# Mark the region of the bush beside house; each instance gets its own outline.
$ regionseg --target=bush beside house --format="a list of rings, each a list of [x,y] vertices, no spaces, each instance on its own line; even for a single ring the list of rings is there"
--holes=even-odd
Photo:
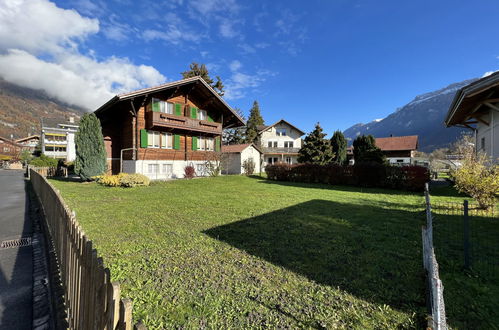
[[[392,166],[376,163],[364,163],[353,166],[332,165],[298,164],[291,165],[289,164],[280,163],[273,165],[269,165],[265,168],[268,178],[272,180],[314,183],[320,183],[336,185],[352,185],[364,187],[371,187],[397,189],[413,191],[424,191],[424,184],[430,180],[429,172],[427,168],[419,166]]]

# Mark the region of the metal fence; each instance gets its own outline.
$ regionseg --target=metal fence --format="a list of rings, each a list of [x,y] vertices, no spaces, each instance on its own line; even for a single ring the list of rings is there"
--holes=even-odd
[[[428,184],[425,185],[426,217],[426,224],[422,229],[423,255],[423,262],[426,273],[427,285],[427,294],[428,308],[431,314],[431,318],[429,321],[429,325],[432,329],[441,330],[447,329],[443,291],[444,288],[439,276],[439,269],[434,250],[433,241],[433,218],[428,185]]]
[[[68,329],[145,329],[144,325],[140,324],[132,325],[132,302],[128,299],[121,299],[119,282],[111,282],[109,268],[104,268],[102,258],[98,256],[97,251],[93,248],[92,243],[83,232],[74,215],[65,204],[60,195],[45,178],[35,170],[31,168],[30,175],[33,188],[41,203],[44,212],[49,235],[48,239],[54,249],[58,265],[60,281],[64,292],[64,305]]]
[[[433,211],[437,220],[434,226],[435,233],[435,243],[441,253],[454,262],[459,263],[467,270],[472,270],[477,274],[484,277],[497,278],[499,275],[499,207],[495,206],[488,209],[480,208],[477,203],[471,203],[465,200],[461,203],[457,202],[439,202],[433,204]]]

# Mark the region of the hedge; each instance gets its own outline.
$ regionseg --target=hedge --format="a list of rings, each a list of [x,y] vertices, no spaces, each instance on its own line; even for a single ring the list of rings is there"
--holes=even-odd
[[[265,167],[268,179],[272,180],[313,183],[322,183],[334,185],[352,185],[366,187],[386,188],[413,191],[424,191],[424,184],[430,180],[430,174],[427,168],[420,166],[392,166],[373,163],[364,163],[351,166],[334,165],[294,164],[277,163],[279,164],[269,165]]]

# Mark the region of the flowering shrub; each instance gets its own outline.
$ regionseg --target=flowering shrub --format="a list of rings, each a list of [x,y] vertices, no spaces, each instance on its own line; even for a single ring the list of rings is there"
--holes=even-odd
[[[136,174],[120,173],[116,175],[107,175],[107,174],[99,176],[93,177],[99,184],[111,187],[128,187],[143,186],[147,186],[150,184],[150,180],[147,176],[140,174]]]
[[[425,182],[429,181],[429,170],[420,166],[392,166],[376,163],[364,163],[353,166],[346,166],[333,164],[327,165],[305,164],[298,164],[292,165],[281,163],[266,166],[265,170],[269,179],[273,180],[315,183],[325,183],[334,185],[338,184],[359,186],[410,190],[413,191],[423,191]]]

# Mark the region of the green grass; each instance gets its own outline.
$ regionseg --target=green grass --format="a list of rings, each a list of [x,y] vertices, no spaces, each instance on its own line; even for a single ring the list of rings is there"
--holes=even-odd
[[[85,184],[51,180],[62,194],[111,270],[112,278],[121,282],[123,294],[134,300],[134,320],[142,319],[149,328],[347,328],[351,329],[422,328],[425,310],[424,285],[421,250],[422,195],[388,190],[272,182],[253,177],[232,176],[156,183],[149,187],[125,188],[110,188],[91,183]]]

